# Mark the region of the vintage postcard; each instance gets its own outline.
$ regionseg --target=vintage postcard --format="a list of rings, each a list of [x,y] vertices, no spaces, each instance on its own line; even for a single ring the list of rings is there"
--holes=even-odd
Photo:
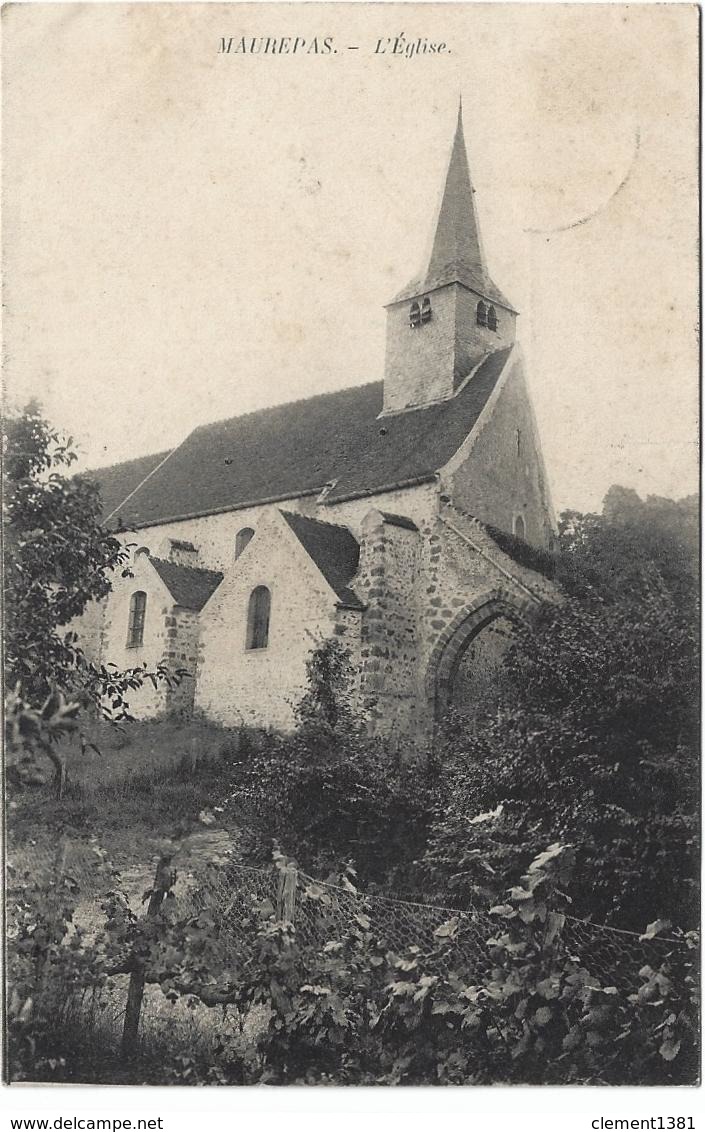
[[[17,3],[4,7],[4,625],[6,820],[6,1081],[51,1084],[450,1086],[694,1085],[699,1079],[698,951],[699,583],[698,418],[698,8],[682,4]]]

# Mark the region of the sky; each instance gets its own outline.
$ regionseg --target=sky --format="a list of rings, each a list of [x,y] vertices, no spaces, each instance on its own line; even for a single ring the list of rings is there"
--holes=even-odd
[[[343,4],[8,5],[4,12],[4,393],[10,405],[38,395],[49,418],[76,438],[82,469],[168,449],[199,424],[383,377],[385,303],[420,270],[430,239],[462,93],[466,139],[490,275],[520,312],[518,327],[556,508],[598,509],[611,483],[677,498],[697,490],[698,389],[697,8],[684,5]],[[221,37],[332,38],[337,53],[225,54],[218,50]],[[446,51],[410,57],[374,51],[401,36],[446,44]]]

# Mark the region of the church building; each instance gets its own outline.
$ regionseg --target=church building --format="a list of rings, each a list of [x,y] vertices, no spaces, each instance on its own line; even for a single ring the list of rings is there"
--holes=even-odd
[[[342,641],[352,660],[359,711],[372,733],[427,738],[451,706],[470,712],[491,690],[492,676],[513,624],[527,619],[554,590],[543,568],[552,548],[555,526],[540,444],[516,337],[517,312],[490,277],[483,251],[460,111],[428,261],[419,276],[388,303],[384,379],[198,427],[172,450],[92,472],[101,486],[106,520],[133,549],[130,578],[115,578],[109,598],[83,615],[82,644],[91,659],[125,668],[162,664],[190,672],[177,688],[148,683],[131,698],[131,713],[142,718],[195,711],[224,724],[290,729],[306,685],[306,660],[329,637]]]

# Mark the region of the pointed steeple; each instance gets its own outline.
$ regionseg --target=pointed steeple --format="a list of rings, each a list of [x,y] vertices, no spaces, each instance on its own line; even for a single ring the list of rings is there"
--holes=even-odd
[[[486,264],[475,202],[475,191],[472,184],[464,135],[461,96],[459,102],[456,127],[440,205],[437,214],[431,251],[420,275],[395,296],[393,302],[409,298],[451,283],[460,283],[488,299],[515,313],[514,308],[490,278]]]
[[[509,347],[515,340],[516,312],[489,277],[483,251],[464,137],[461,103],[431,246],[422,273],[387,305],[387,325],[383,415],[409,410],[450,399],[476,371],[487,354]]]
[[[435,231],[432,250],[423,281],[425,287],[433,286],[436,281],[446,282],[451,274],[469,276],[481,287],[487,282],[487,274],[474,199],[474,191],[471,180],[464,137],[461,96],[454,139]]]

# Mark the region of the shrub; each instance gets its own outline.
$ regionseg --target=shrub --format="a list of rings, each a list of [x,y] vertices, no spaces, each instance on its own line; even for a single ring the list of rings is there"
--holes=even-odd
[[[566,516],[563,524],[564,548],[560,561],[566,593],[562,603],[544,609],[531,630],[519,631],[504,664],[509,677],[503,684],[498,711],[449,732],[440,754],[444,766],[443,787],[422,868],[427,887],[471,903],[550,840],[569,840],[576,849],[576,877],[573,892],[579,914],[637,929],[653,912],[653,893],[659,894],[658,915],[689,927],[696,918],[698,822],[695,790],[698,762],[698,663],[696,564],[692,558],[692,514],[688,505],[639,499],[612,489],[603,516]],[[480,820],[482,815],[496,814],[494,821]]]
[[[266,734],[260,744],[252,732],[240,731],[236,747],[229,739],[223,749],[233,767],[226,812],[233,820],[250,824],[250,855],[256,860],[269,861],[274,842],[303,866],[322,876],[352,861],[365,883],[392,883],[407,890],[412,881],[413,861],[424,849],[437,773],[433,768],[401,766],[398,756],[383,740],[368,737],[354,713],[353,676],[347,654],[338,641],[330,640],[314,651],[308,663],[308,688],[297,710],[298,730],[294,735]]]
[[[203,958],[218,927],[202,915],[189,926],[170,925],[167,952],[178,959],[162,982],[168,993],[192,993],[208,1005],[235,1006],[242,1016],[259,1010],[262,1022],[253,1038],[256,1048],[248,1066],[239,1046],[227,1042],[210,1067],[189,1065],[187,1078],[196,1082],[295,1084],[687,1084],[697,1079],[696,937],[661,939],[659,961],[638,963],[667,924],[654,922],[626,956],[599,975],[589,942],[578,953],[566,931],[569,888],[574,856],[572,847],[555,844],[537,856],[500,904],[464,927],[456,916],[439,927],[430,946],[393,947],[374,925],[370,900],[357,891],[354,874],[347,870],[340,881],[348,895],[349,913],[321,948],[319,932],[309,939],[302,927],[317,917],[325,925],[331,896],[323,885],[305,883],[293,923],[278,919],[270,902],[252,902],[250,913],[240,916],[237,949],[226,967],[203,966]],[[463,931],[470,931],[471,949],[458,947]],[[496,930],[484,926],[494,917]]]

